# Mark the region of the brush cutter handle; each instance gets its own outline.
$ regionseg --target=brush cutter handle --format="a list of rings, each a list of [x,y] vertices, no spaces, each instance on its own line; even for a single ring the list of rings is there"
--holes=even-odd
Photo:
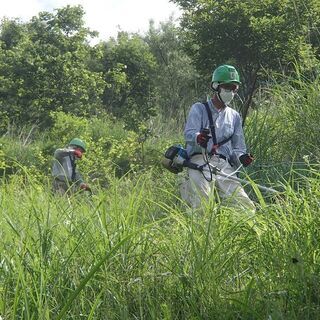
[[[203,171],[203,167],[202,165],[198,165],[194,163],[188,161],[184,161],[183,166],[188,168],[200,171]]]
[[[183,166],[191,169],[201,171],[201,172],[205,170],[208,171],[210,170],[207,168],[203,168],[208,165],[206,164],[200,165],[193,163],[189,161],[184,161]],[[213,174],[217,174],[218,171],[220,171],[220,169],[214,166],[210,165],[211,166],[211,170]]]

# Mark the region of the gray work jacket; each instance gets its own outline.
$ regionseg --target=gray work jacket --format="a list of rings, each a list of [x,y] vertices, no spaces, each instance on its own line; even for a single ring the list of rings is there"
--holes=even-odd
[[[76,168],[76,159],[73,153],[74,148],[64,148],[62,149],[57,149],[54,154],[54,159],[52,169],[52,176],[56,179],[67,182],[72,183],[74,182],[81,183],[84,181]]]

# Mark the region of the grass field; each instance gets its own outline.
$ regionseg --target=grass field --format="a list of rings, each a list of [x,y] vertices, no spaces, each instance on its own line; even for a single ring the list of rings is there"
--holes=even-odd
[[[320,227],[319,208],[320,200],[319,173],[314,169],[304,181],[303,186],[292,188],[289,182],[280,196],[265,201],[263,195],[257,193],[258,209],[254,218],[214,203],[204,204],[202,212],[193,212],[180,201],[171,178],[165,174],[160,177],[154,172],[146,173],[135,179],[125,178],[111,181],[109,189],[96,189],[93,196],[78,194],[69,199],[52,195],[48,186],[44,186],[30,177],[13,176],[0,187],[1,230],[0,255],[0,316],[4,319],[270,319],[320,319],[320,269],[319,233]]]

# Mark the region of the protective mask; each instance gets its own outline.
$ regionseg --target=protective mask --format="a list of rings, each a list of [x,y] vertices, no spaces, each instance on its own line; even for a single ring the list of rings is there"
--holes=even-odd
[[[221,88],[219,94],[221,99],[225,104],[229,104],[233,99],[235,94],[235,92],[231,90],[227,90],[223,88]]]

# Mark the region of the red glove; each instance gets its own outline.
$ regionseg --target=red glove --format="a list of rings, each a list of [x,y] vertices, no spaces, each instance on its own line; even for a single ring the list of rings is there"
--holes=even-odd
[[[81,159],[82,157],[82,153],[79,149],[75,149],[73,152],[73,154],[74,154],[76,158]]]
[[[196,138],[197,144],[204,148],[207,148],[207,144],[210,138],[211,138],[210,131],[208,128],[203,128],[197,136]]]
[[[80,184],[80,189],[83,190],[87,191],[91,191],[91,188],[87,185],[89,184],[83,183]]]
[[[239,157],[239,159],[243,166],[246,167],[251,164],[254,160],[253,154],[252,156],[250,153],[246,153],[248,154],[244,154]]]

